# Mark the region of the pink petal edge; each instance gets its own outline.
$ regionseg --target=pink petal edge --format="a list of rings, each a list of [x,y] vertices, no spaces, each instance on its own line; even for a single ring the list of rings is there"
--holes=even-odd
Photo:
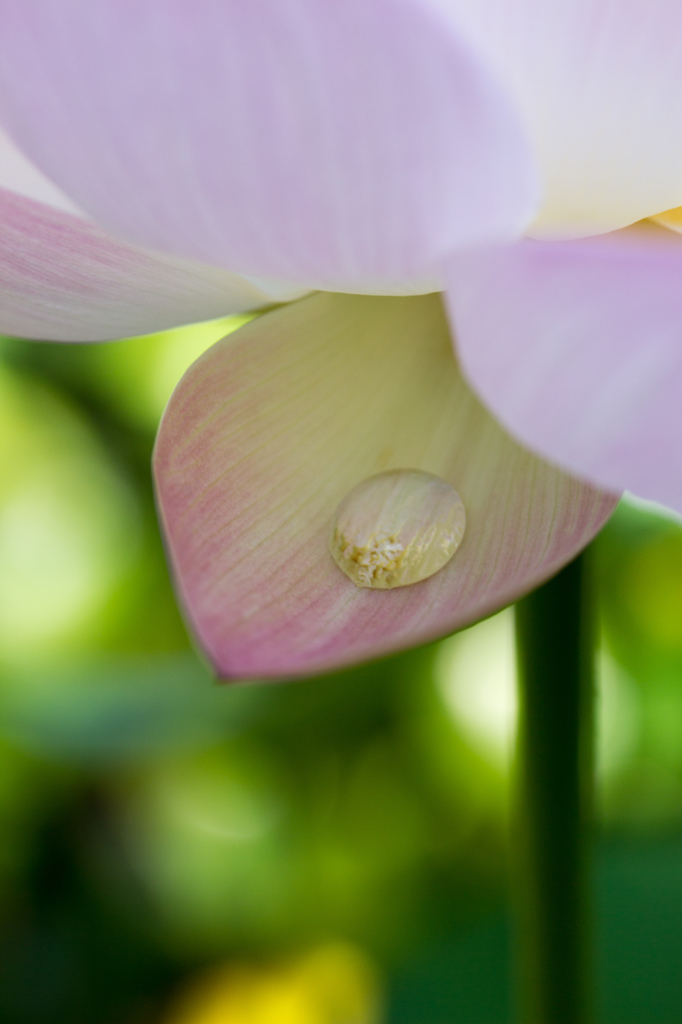
[[[108,340],[154,332],[189,323],[221,317],[266,305],[271,300],[261,289],[233,274],[122,244],[91,222],[0,188],[0,333],[35,339],[80,342]]]

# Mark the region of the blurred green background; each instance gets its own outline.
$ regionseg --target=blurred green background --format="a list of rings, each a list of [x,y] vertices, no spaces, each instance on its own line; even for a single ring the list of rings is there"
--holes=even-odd
[[[515,720],[513,614],[510,610],[442,643],[363,667],[295,684],[217,686],[191,646],[173,600],[154,511],[149,465],[155,429],[171,388],[200,351],[244,321],[235,319],[108,345],[73,346],[0,340],[0,1017],[7,1024],[501,1024],[512,1021],[513,932],[508,899],[509,764]],[[597,837],[594,870],[600,1020],[606,1024],[673,1024],[682,1018],[682,530],[677,522],[635,502],[624,502],[594,546],[601,640],[598,661]]]

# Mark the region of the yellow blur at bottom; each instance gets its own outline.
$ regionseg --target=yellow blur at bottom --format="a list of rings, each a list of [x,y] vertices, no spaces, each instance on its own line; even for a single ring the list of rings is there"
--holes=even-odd
[[[380,1024],[383,1019],[379,981],[375,967],[360,950],[344,943],[320,947],[292,961],[269,966],[232,965],[207,975],[182,996],[164,1024]]]

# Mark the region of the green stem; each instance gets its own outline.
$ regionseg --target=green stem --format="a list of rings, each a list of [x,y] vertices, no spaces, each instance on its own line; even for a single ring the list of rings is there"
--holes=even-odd
[[[523,1024],[590,1024],[592,999],[587,831],[591,800],[593,712],[593,622],[584,554],[516,606],[520,707],[517,759],[517,883],[519,992]]]

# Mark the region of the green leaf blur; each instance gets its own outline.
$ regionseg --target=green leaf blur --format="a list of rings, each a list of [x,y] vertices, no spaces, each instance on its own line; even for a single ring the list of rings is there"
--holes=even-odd
[[[155,427],[172,386],[200,351],[245,321],[241,318],[106,345],[76,346],[0,341],[0,1017],[9,1024],[384,1024],[506,1024],[511,1018],[507,867],[508,780],[515,724],[513,614],[509,610],[443,643],[327,677],[284,685],[217,686],[188,639],[171,591],[155,516],[149,469]],[[676,520],[626,501],[594,546],[600,621],[597,770],[599,837],[596,866],[601,1015],[605,1024],[660,1024],[682,1018],[682,980],[674,953],[682,940],[682,530]],[[248,991],[252,1017],[239,1009]]]

